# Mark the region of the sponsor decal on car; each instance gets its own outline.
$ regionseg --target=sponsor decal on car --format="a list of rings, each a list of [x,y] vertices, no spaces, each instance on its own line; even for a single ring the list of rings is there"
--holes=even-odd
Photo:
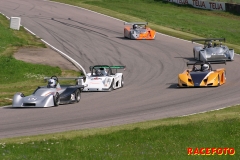
[[[90,79],[92,80],[103,80],[101,78],[95,77],[93,78]]]
[[[31,97],[27,99],[30,101],[34,101],[38,99],[37,98]]]

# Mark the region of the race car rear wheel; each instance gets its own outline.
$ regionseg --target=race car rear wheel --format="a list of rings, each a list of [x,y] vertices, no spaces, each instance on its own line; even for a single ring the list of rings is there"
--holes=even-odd
[[[125,86],[124,85],[124,79],[122,75],[121,83],[121,87]]]
[[[53,96],[54,102],[54,106],[58,106],[60,103],[60,97],[58,91],[54,97]]]
[[[77,103],[81,100],[81,94],[79,89],[78,88],[75,92],[75,99]]]

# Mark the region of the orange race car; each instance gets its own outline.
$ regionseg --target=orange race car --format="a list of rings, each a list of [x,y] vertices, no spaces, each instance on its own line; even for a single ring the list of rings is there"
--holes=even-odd
[[[137,40],[141,40],[145,39],[147,40],[151,40],[155,39],[156,33],[156,31],[151,29],[148,27],[147,26],[148,23],[146,22],[124,22],[124,25],[129,25],[124,27],[124,37],[127,38]]]
[[[202,87],[219,86],[225,83],[226,81],[226,72],[225,68],[221,68],[214,70],[212,68],[211,64],[218,64],[225,63],[226,65],[226,61],[220,61],[216,62],[203,62],[187,63],[187,67],[189,65],[193,65],[193,68],[191,69],[187,69],[182,73],[178,75],[178,87]]]

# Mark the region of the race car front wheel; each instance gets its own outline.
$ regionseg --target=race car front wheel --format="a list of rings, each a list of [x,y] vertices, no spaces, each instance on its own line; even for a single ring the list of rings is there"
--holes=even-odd
[[[109,89],[109,91],[112,91],[113,90],[114,80],[115,79],[113,79],[112,83]]]
[[[220,76],[218,76],[218,86],[220,86]]]
[[[124,85],[124,79],[122,75],[121,83],[121,87],[125,86]]]
[[[81,94],[78,88],[75,92],[75,99],[77,103],[81,100]]]
[[[54,101],[54,106],[58,106],[60,103],[60,98],[59,93],[55,93],[57,94],[53,97]]]

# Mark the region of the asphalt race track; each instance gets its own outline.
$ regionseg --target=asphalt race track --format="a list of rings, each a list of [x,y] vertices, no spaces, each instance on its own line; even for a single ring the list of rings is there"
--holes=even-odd
[[[183,115],[212,110],[240,103],[240,69],[240,56],[236,55],[234,62],[227,62],[227,65],[214,65],[213,68],[225,67],[227,71],[227,83],[220,87],[212,88],[186,88],[181,89],[177,88],[177,77],[179,73],[186,69],[186,62],[193,59],[192,47],[197,44],[160,34],[156,35],[156,40],[144,41],[136,41],[123,38],[123,30],[124,26],[122,21],[83,9],[66,5],[40,0],[2,0],[0,3],[0,12],[9,17],[21,17],[21,24],[26,27],[38,36],[63,52],[69,55],[83,66],[87,72],[90,65],[100,64],[115,65],[124,65],[128,66],[124,72],[125,85],[123,88],[109,92],[100,92],[82,93],[82,98],[79,104],[61,105],[59,107],[45,108],[34,108],[14,109],[6,107],[0,107],[0,138],[15,137],[19,136],[40,134],[95,127],[103,127],[129,123]],[[55,57],[50,57],[53,61]]]

